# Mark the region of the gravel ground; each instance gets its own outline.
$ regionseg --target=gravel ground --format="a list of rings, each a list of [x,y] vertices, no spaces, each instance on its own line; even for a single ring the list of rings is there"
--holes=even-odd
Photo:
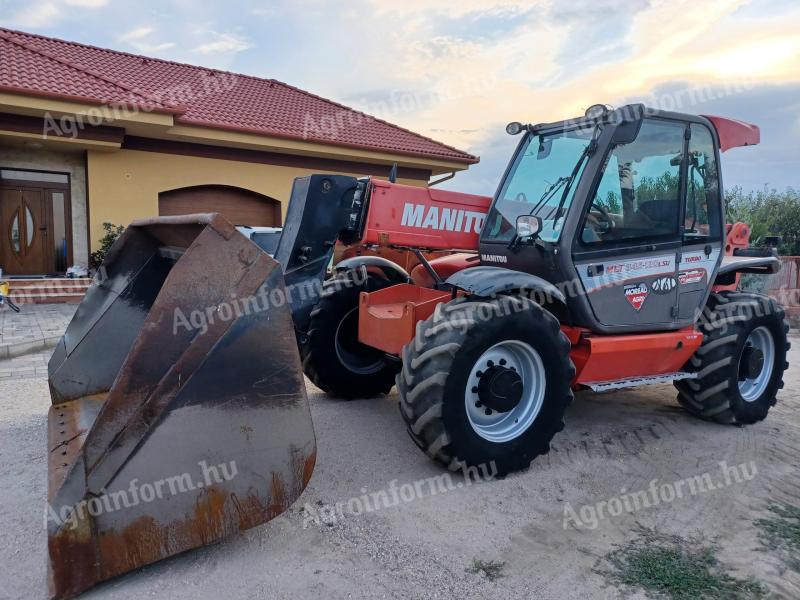
[[[786,386],[767,422],[742,428],[713,425],[692,418],[677,407],[672,386],[656,386],[603,394],[580,393],[569,412],[567,429],[555,439],[553,453],[536,461],[528,471],[490,482],[466,485],[457,477],[455,489],[369,513],[345,516],[329,524],[303,523],[309,518],[303,507],[336,502],[443,474],[411,442],[400,423],[396,396],[349,402],[332,401],[308,384],[318,443],[318,462],[312,481],[300,500],[282,517],[219,544],[166,560],[95,588],[82,597],[128,599],[162,596],[179,599],[328,597],[333,598],[618,598],[626,595],[591,570],[599,557],[631,537],[637,523],[686,536],[699,534],[720,545],[720,557],[739,577],[758,577],[779,597],[800,598],[800,578],[770,553],[759,551],[753,520],[764,515],[769,502],[799,503],[800,477],[797,466],[800,447],[800,367],[787,373]],[[0,564],[3,570],[0,598],[46,598],[43,511],[46,493],[46,411],[49,401],[44,377],[0,381],[0,498]],[[596,529],[565,522],[565,507],[589,506],[628,491],[646,490],[653,479],[668,484],[708,472],[718,489],[601,520]],[[755,464],[755,477],[725,485],[719,462],[732,466]],[[505,562],[501,578],[493,580],[469,571],[475,559]],[[800,342],[796,340],[789,361],[800,366]]]

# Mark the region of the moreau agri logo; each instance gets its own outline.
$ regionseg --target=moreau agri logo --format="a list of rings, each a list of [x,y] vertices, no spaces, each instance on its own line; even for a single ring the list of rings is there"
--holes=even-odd
[[[634,309],[637,311],[641,310],[644,303],[649,294],[648,286],[644,283],[637,284],[629,285],[624,286],[624,293],[626,298]]]

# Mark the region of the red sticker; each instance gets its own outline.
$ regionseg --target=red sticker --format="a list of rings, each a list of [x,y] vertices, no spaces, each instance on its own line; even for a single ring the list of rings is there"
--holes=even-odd
[[[649,294],[649,289],[645,283],[639,283],[641,284],[629,285],[624,286],[624,292],[627,299],[634,309],[637,311],[641,310],[644,303]]]

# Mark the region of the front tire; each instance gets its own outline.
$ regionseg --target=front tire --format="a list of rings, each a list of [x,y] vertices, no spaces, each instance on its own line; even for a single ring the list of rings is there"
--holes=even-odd
[[[705,336],[702,344],[685,368],[697,374],[697,379],[687,379],[676,382],[679,403],[690,413],[701,418],[721,423],[750,424],[763,420],[776,402],[778,391],[783,388],[783,374],[788,365],[786,357],[790,345],[787,340],[788,327],[783,309],[772,299],[762,295],[738,292],[720,292],[711,294],[700,329]]]
[[[360,343],[358,339],[358,316],[360,292],[365,291],[370,292],[394,285],[388,280],[371,275],[364,283],[358,283],[350,272],[334,277],[323,284],[321,299],[312,311],[309,324],[308,339],[301,349],[304,372],[315,385],[330,395],[344,399],[366,398],[389,393],[394,385],[395,376],[399,370],[399,364],[387,358],[385,353]]]
[[[411,437],[420,448],[434,460],[452,470],[467,467],[493,468],[500,475],[526,468],[535,457],[549,451],[551,439],[564,428],[564,414],[573,397],[571,385],[576,370],[569,357],[571,345],[554,316],[527,298],[504,296],[496,299],[458,299],[439,305],[429,319],[418,323],[416,337],[403,349],[403,370],[397,377],[401,411]]]

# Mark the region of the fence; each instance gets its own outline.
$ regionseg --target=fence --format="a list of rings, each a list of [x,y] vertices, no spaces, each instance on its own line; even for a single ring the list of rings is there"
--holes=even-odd
[[[781,256],[782,267],[780,271],[767,279],[766,286],[767,293],[783,305],[792,326],[796,327],[800,326],[800,256]]]

